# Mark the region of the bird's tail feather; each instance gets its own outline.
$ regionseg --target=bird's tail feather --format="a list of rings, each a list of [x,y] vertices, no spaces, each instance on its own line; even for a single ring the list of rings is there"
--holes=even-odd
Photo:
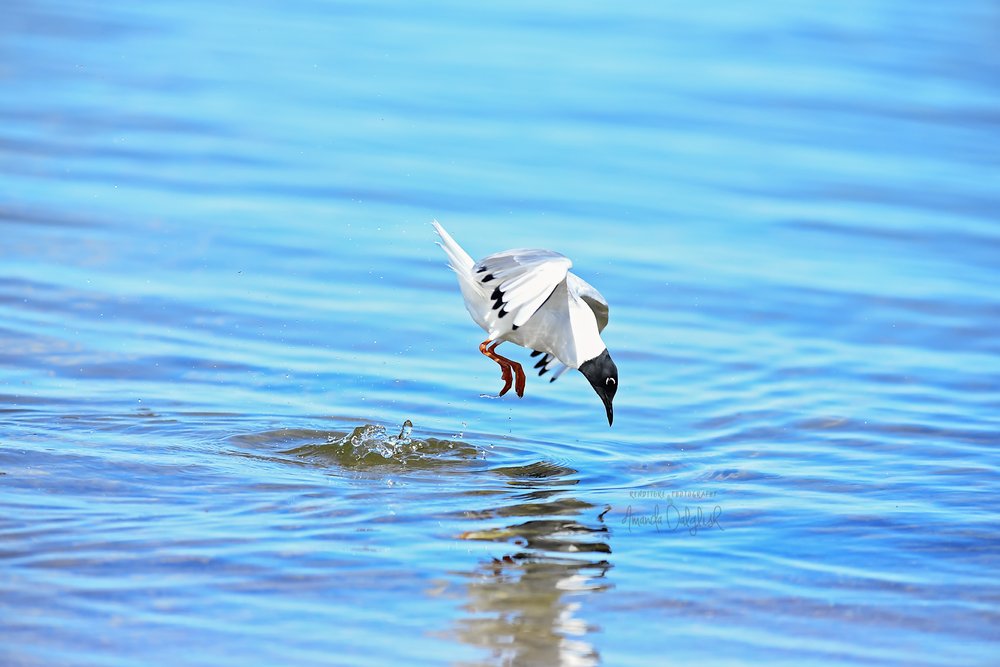
[[[451,268],[461,274],[471,272],[475,262],[435,219],[432,224],[443,242],[437,244],[441,246],[448,256]]]

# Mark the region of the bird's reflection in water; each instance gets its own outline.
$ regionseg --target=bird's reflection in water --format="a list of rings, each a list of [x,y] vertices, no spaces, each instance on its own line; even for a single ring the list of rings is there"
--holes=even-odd
[[[609,531],[603,523],[603,509],[569,496],[567,492],[575,483],[575,470],[544,462],[492,471],[505,479],[505,502],[464,516],[487,525],[498,519],[522,518],[519,522],[474,529],[460,535],[464,539],[498,542],[498,555],[468,573],[466,616],[457,622],[454,632],[459,641],[486,649],[490,656],[479,665],[519,665],[587,666],[600,664],[600,656],[586,637],[597,629],[586,621],[583,614],[588,596],[611,588],[605,577],[610,567]]]

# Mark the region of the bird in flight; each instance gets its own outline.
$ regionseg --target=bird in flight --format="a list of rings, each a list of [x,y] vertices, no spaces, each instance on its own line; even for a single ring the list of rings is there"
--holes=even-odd
[[[500,365],[504,386],[498,395],[503,396],[513,385],[518,396],[523,397],[526,380],[522,365],[495,352],[500,343],[508,341],[532,350],[531,357],[540,357],[535,366],[541,376],[552,371],[552,382],[570,368],[578,369],[587,379],[605,406],[609,427],[613,422],[613,401],[618,385],[617,368],[600,336],[608,322],[609,306],[603,296],[589,284],[571,272],[572,261],[559,253],[542,249],[514,249],[492,254],[476,263],[435,219],[433,225],[441,239],[439,244],[448,256],[450,267],[456,272],[467,310],[473,318],[489,335],[479,346],[480,352]]]

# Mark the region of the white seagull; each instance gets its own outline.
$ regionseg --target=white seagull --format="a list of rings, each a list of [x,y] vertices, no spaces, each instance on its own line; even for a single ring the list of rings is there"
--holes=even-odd
[[[572,261],[559,253],[542,249],[514,249],[497,253],[475,262],[435,219],[432,224],[443,242],[438,243],[448,255],[450,267],[456,272],[467,310],[475,321],[488,333],[488,337],[479,347],[480,352],[500,365],[504,386],[498,395],[502,396],[514,385],[518,396],[523,397],[526,378],[521,365],[496,353],[496,348],[503,342],[508,341],[533,350],[531,357],[542,355],[535,367],[541,376],[552,370],[552,382],[569,368],[578,369],[588,380],[605,405],[609,426],[613,423],[612,403],[618,384],[617,368],[600,336],[608,322],[609,306],[603,296],[589,284],[569,271]]]

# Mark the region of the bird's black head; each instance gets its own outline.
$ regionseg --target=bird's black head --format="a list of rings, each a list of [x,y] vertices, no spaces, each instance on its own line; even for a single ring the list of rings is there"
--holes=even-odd
[[[582,364],[578,369],[583,373],[605,405],[610,426],[613,422],[613,411],[612,402],[618,387],[618,370],[606,348],[602,354]]]

